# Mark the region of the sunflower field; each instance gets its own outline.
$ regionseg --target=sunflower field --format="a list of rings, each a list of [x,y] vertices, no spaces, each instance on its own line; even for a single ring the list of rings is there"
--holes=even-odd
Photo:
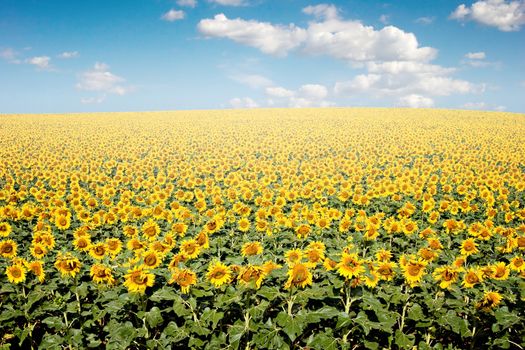
[[[0,349],[76,349],[95,348],[118,349],[445,349],[524,349],[525,341],[525,115],[499,112],[393,109],[321,109],[115,113],[57,115],[0,115]]]

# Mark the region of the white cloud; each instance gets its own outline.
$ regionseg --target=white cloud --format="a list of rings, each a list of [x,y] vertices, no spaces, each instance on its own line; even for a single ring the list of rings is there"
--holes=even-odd
[[[9,63],[15,64],[19,64],[22,62],[16,57],[18,57],[18,53],[14,50],[11,48],[5,48],[0,50],[0,58],[1,58],[5,60]]]
[[[481,0],[475,2],[469,7],[464,4],[459,5],[451,14],[449,18],[462,21],[467,20],[472,20],[485,25],[495,27],[502,31],[518,31],[525,22],[525,0],[505,1],[507,0]]]
[[[431,24],[435,21],[435,17],[431,16],[433,17],[427,16],[423,16],[425,17],[420,17],[415,20],[415,22],[420,24],[427,25]]]
[[[51,58],[47,56],[35,56],[37,57],[33,57],[26,60],[26,63],[36,66],[38,69],[43,70],[47,70],[51,69],[51,67],[50,62]]]
[[[201,33],[209,37],[217,37],[228,38],[238,43],[257,48],[266,54],[270,54],[278,56],[285,56],[288,52],[301,44],[304,40],[306,36],[306,31],[293,25],[285,26],[275,26],[269,23],[252,20],[247,21],[242,19],[229,19],[223,14],[218,14],[212,19],[204,19],[199,22],[198,28]]]
[[[184,19],[185,15],[185,12],[181,10],[170,9],[168,12],[164,13],[161,17],[161,19],[169,22],[173,22],[179,20]]]
[[[65,51],[58,55],[59,58],[66,59],[74,58],[79,57],[79,52],[77,51]]]
[[[273,85],[273,82],[269,79],[263,76],[255,74],[238,74],[240,75],[236,75],[229,77],[232,79],[242,84],[250,87],[251,88],[255,89],[267,87]]]
[[[290,90],[279,86],[269,87],[265,89],[265,92],[268,97],[267,102],[268,106],[275,106],[296,108],[311,107],[326,107],[334,105],[334,103],[325,99],[328,97],[328,90],[325,86],[317,84],[306,84],[301,86],[296,90]]]
[[[486,58],[486,56],[485,52],[472,52],[474,53],[468,52],[470,53],[465,54],[465,57],[469,59],[477,60],[481,60]]]
[[[97,62],[92,69],[84,72],[80,76],[76,87],[81,90],[102,92],[120,95],[124,95],[132,90],[132,88],[128,86],[123,86],[122,83],[125,82],[125,79],[114,74],[109,71],[109,66],[103,63],[99,63]]]
[[[195,8],[197,4],[197,1],[195,0],[178,0],[177,3],[179,6]]]
[[[244,0],[209,0],[210,2],[225,6],[242,6],[246,4]]]
[[[319,19],[333,19],[338,18],[338,12],[337,8],[333,5],[324,4],[320,4],[318,5],[312,6],[308,6],[302,9],[302,12],[309,15],[313,15],[315,17]]]
[[[236,109],[247,108],[256,108],[260,106],[251,98],[249,97],[239,98],[238,97],[231,99],[229,102],[230,106]]]
[[[394,26],[387,26],[379,30],[364,25],[358,21],[348,21],[339,19],[336,8],[331,5],[322,5],[306,7],[303,12],[314,15],[318,21],[311,21],[306,28],[297,27],[293,23],[286,26],[273,24],[254,20],[230,19],[223,14],[218,14],[212,19],[204,19],[199,22],[198,28],[201,33],[208,37],[226,38],[242,44],[256,48],[265,53],[277,56],[286,56],[290,51],[302,48],[303,52],[312,55],[328,55],[335,58],[351,62],[388,61],[429,61],[436,56],[437,50],[430,47],[420,47],[415,35],[404,31]]]
[[[429,108],[434,106],[434,101],[430,98],[415,94],[411,94],[406,96],[401,97],[398,101],[398,106],[402,107],[417,108]]]

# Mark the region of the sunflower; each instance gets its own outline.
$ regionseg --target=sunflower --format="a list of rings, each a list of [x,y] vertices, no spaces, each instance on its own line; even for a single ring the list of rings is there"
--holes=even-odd
[[[230,283],[232,280],[232,273],[229,267],[224,264],[220,262],[216,262],[209,265],[208,271],[206,275],[207,279],[217,288],[224,284]]]
[[[390,261],[393,255],[392,254],[389,250],[384,249],[380,249],[375,255],[376,259],[381,262],[385,262]]]
[[[265,276],[266,276],[264,267],[253,265],[249,265],[242,268],[239,272],[238,279],[241,284],[247,287],[254,287],[254,285],[256,289],[259,289]]]
[[[9,266],[6,269],[6,274],[8,278],[8,280],[12,283],[17,284],[21,282],[24,282],[26,278],[26,272],[25,268],[21,265],[17,264]]]
[[[282,266],[273,262],[274,261],[266,261],[262,266],[265,275],[269,275],[273,270],[280,269]]]
[[[489,311],[500,304],[500,303],[503,298],[498,292],[494,292],[488,291],[489,292],[485,292],[483,297],[476,305],[477,308],[482,310],[485,311]]]
[[[146,269],[153,269],[157,267],[162,263],[162,259],[159,253],[153,250],[145,251],[142,255],[143,263]]]
[[[425,268],[427,264],[426,260],[421,260],[409,259],[406,263],[401,265],[405,279],[409,286],[413,288],[417,286],[421,281],[425,273]]]
[[[150,240],[154,240],[160,232],[160,228],[157,222],[154,220],[150,218],[142,225],[142,232],[144,236]]]
[[[509,276],[510,270],[510,268],[503,262],[499,262],[493,265],[492,264],[493,271],[493,275],[490,277],[496,280],[507,280]]]
[[[69,215],[63,215],[59,214],[55,219],[55,226],[60,230],[65,230],[69,228],[71,224],[71,220]]]
[[[433,273],[434,280],[439,281],[440,288],[445,289],[449,288],[452,284],[456,283],[459,277],[459,273],[464,269],[460,268],[457,268],[449,266],[444,266],[435,269]]]
[[[305,255],[309,262],[314,264],[317,265],[317,264],[325,259],[325,256],[323,251],[316,249],[315,249],[310,248],[306,250]]]
[[[471,268],[466,271],[466,272],[463,279],[462,286],[466,288],[471,288],[475,285],[482,282],[483,280],[482,271],[479,269]]]
[[[359,258],[357,254],[353,253],[349,253],[343,252],[342,254],[341,261],[337,265],[337,270],[340,275],[348,279],[359,276],[360,274],[364,273],[365,269],[364,268],[363,263]]]
[[[172,232],[180,237],[184,237],[188,229],[188,227],[185,223],[181,222],[177,222],[173,224],[172,225],[171,230]]]
[[[393,262],[387,261],[383,261],[379,263],[377,268],[376,271],[380,278],[383,280],[389,281],[392,280],[395,274],[394,270],[397,266],[398,265]]]
[[[307,224],[302,224],[298,226],[297,226],[295,230],[297,237],[301,239],[305,238],[310,234],[311,230],[311,226]]]
[[[80,270],[81,266],[82,266],[78,258],[75,257],[69,253],[63,254],[58,252],[54,266],[60,271],[62,276],[70,277],[75,277]]]
[[[242,232],[248,232],[250,229],[251,225],[250,221],[246,218],[243,218],[238,221],[238,229]]]
[[[111,268],[101,264],[94,264],[90,269],[90,274],[94,282],[99,283],[105,283],[109,285],[115,284],[115,280],[112,274]]]
[[[180,263],[186,262],[188,259],[184,254],[180,253],[174,255],[168,266],[169,269],[173,271],[174,270],[178,268]]]
[[[298,249],[292,249],[294,250],[289,250],[285,253],[285,257],[287,264],[291,265],[295,263],[300,262],[303,256],[303,254],[302,250]]]
[[[241,251],[243,257],[257,255],[261,254],[263,252],[263,248],[260,242],[256,241],[252,242],[248,242],[243,244]]]
[[[337,262],[330,259],[331,258],[326,257],[323,262],[323,266],[327,271],[331,271],[335,269],[337,266]]]
[[[114,257],[119,254],[122,249],[122,242],[117,238],[108,238],[106,241],[106,246],[111,256]]]
[[[203,230],[203,231],[200,232],[195,239],[200,248],[205,249],[209,248],[209,237],[207,232]]]
[[[11,225],[10,224],[6,222],[2,222],[1,224],[0,222],[0,237],[5,237],[9,236],[9,235],[12,231]]]
[[[422,248],[418,251],[418,255],[424,260],[428,262],[432,262],[438,255],[436,252],[428,248]]]
[[[104,258],[107,252],[107,247],[105,243],[99,243],[92,245],[90,249],[89,250],[89,255],[93,258],[97,260],[100,260]]]
[[[201,249],[201,248],[195,239],[184,240],[180,245],[180,253],[184,255],[189,259],[193,259],[197,258],[200,253]]]
[[[9,239],[7,240],[0,241],[0,255],[5,258],[9,259],[14,257],[17,256],[17,245],[13,240]]]
[[[147,247],[147,243],[135,237],[128,240],[128,242],[126,244],[127,249],[133,251],[138,251]]]
[[[46,255],[48,250],[47,249],[45,246],[40,243],[35,243],[31,245],[30,252],[33,257],[37,259],[41,259]]]
[[[185,294],[189,293],[190,286],[196,284],[197,280],[195,272],[188,269],[175,269],[172,274],[169,284],[176,283],[181,287],[181,293]]]
[[[312,285],[313,276],[306,264],[297,263],[289,268],[288,273],[289,278],[285,284],[285,289],[289,289],[293,287],[299,287],[303,288],[308,285]]]
[[[89,251],[91,247],[91,241],[89,236],[81,236],[76,238],[75,238],[73,242],[73,246],[74,246],[76,250],[81,251]]]
[[[365,274],[364,281],[365,285],[369,288],[372,289],[376,287],[379,282],[380,278],[380,276],[377,272],[372,269],[371,269],[368,274]]]
[[[133,293],[144,294],[147,287],[153,287],[155,279],[155,275],[149,272],[142,266],[138,266],[128,270],[127,274],[124,276],[125,280],[124,284],[127,288],[129,292]]]
[[[509,266],[512,270],[520,272],[525,271],[525,261],[523,257],[521,256],[517,256],[510,260]]]
[[[43,267],[43,263],[40,261],[33,261],[26,264],[27,269],[33,273],[38,279],[40,283],[44,282],[45,278],[45,272]]]
[[[474,238],[470,238],[465,240],[461,243],[461,251],[460,251],[463,256],[468,256],[479,253],[479,251],[476,244]]]
[[[320,251],[323,252],[327,249],[326,248],[325,244],[319,241],[313,241],[308,244],[307,248],[311,249],[315,249]]]

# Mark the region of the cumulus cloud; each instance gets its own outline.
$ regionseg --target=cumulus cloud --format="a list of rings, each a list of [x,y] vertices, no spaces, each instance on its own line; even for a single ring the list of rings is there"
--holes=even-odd
[[[195,8],[197,4],[197,1],[195,0],[178,0],[177,3],[179,6],[186,7]]]
[[[169,22],[173,22],[179,20],[184,19],[185,15],[185,12],[181,10],[170,9],[170,10],[165,13],[161,16],[161,19]]]
[[[20,64],[21,62],[18,58],[18,54],[14,49],[10,48],[4,48],[0,50],[0,58],[8,62],[9,63],[16,64]]]
[[[212,19],[204,19],[199,22],[198,27],[199,31],[207,37],[227,38],[241,44],[256,48],[264,53],[279,56],[285,56],[293,50],[301,49],[305,54],[316,55],[325,54],[335,58],[351,62],[386,61],[397,61],[401,60],[416,61],[429,61],[436,56],[437,50],[430,47],[421,47],[413,33],[408,33],[394,26],[387,26],[379,30],[364,25],[358,21],[340,19],[336,8],[332,5],[321,4],[304,8],[303,12],[314,16],[316,20],[309,22],[307,28],[301,28],[293,24],[279,25],[254,20],[230,19],[223,14],[218,14]]]
[[[470,20],[489,26],[495,27],[502,31],[508,32],[520,30],[521,26],[525,24],[525,0],[508,1],[504,0],[482,0],[474,2],[470,7],[463,4],[459,5],[450,15],[449,18],[462,21]]]
[[[500,62],[492,62],[485,60],[486,56],[485,52],[470,52],[464,55],[465,59],[461,61],[462,64],[477,68],[488,67],[493,67],[497,68],[500,67]]]
[[[246,5],[245,1],[243,0],[209,0],[210,2],[218,4],[224,6],[241,6]]]
[[[64,59],[69,59],[79,57],[79,52],[77,51],[66,51],[59,54],[58,57]]]
[[[237,97],[232,99],[229,102],[230,106],[236,109],[247,108],[256,108],[260,106],[252,99],[253,98],[247,97],[241,98]]]
[[[272,81],[266,77],[260,75],[254,74],[239,74],[230,77],[231,79],[249,87],[253,89],[257,89],[267,87],[273,85]]]
[[[422,16],[424,17],[420,17],[415,20],[416,23],[426,25],[432,24],[435,20],[435,17],[431,16],[433,17],[427,16]]]
[[[121,95],[125,95],[132,90],[129,86],[122,85],[125,81],[125,79],[110,72],[107,64],[97,62],[92,69],[84,72],[80,75],[79,80],[76,87],[81,90],[99,92]]]
[[[415,94],[411,94],[406,96],[401,97],[398,101],[398,106],[402,107],[417,108],[429,108],[434,106],[434,101],[430,98]]]
[[[50,64],[51,58],[47,56],[37,56],[33,57],[26,60],[26,63],[36,66],[38,69],[43,70],[47,70],[51,69],[51,65]]]
[[[264,90],[268,98],[267,103],[269,106],[278,107],[305,108],[303,107],[326,107],[334,105],[333,102],[326,100],[329,94],[328,90],[325,86],[317,84],[306,84],[301,86],[296,90],[291,90],[278,86],[269,87]]]

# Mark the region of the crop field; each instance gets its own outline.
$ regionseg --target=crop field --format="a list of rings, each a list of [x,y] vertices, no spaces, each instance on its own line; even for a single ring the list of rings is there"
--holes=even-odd
[[[280,109],[0,116],[0,349],[169,348],[250,349],[521,349],[525,348],[525,114],[444,110],[334,108],[330,109]]]

